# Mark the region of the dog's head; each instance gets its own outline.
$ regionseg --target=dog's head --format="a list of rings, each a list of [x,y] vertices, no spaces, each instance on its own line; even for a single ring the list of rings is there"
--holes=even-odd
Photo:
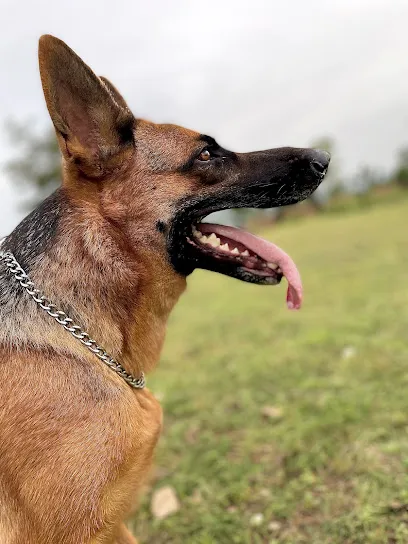
[[[249,282],[261,284],[278,284],[284,274],[292,288],[289,298],[290,306],[299,307],[301,297],[300,279],[293,261],[276,246],[241,230],[201,222],[209,213],[230,208],[268,208],[297,203],[306,198],[318,187],[325,175],[330,159],[329,154],[323,151],[288,147],[244,154],[231,152],[220,146],[213,138],[173,125],[154,124],[134,117],[123,98],[108,80],[96,76],[67,45],[52,36],[42,36],[39,49],[40,69],[46,101],[57,135],[64,160],[64,187],[97,208],[136,253],[141,247],[170,263],[175,274],[186,276],[196,268],[208,269]]]

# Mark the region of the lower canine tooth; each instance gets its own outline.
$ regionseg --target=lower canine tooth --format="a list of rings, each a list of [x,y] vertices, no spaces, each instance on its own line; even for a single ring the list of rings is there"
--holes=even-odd
[[[279,268],[277,264],[268,262],[267,265],[270,269],[277,270]]]
[[[239,250],[236,248],[235,247],[232,251],[233,254],[240,254]]]
[[[219,248],[220,250],[229,252],[229,250],[230,252],[229,247],[227,243],[225,244],[220,246]]]

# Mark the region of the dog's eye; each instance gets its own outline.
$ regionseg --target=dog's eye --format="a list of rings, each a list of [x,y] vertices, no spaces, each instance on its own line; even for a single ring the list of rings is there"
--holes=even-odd
[[[211,158],[211,154],[209,150],[207,149],[206,149],[202,151],[198,157],[198,160],[205,162],[210,160]]]

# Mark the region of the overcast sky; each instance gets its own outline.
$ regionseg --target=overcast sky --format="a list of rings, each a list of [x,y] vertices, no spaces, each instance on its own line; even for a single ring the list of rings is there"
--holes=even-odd
[[[251,150],[286,145],[301,146],[310,145],[318,137],[328,135],[336,139],[338,158],[344,172],[350,175],[359,165],[370,164],[382,169],[391,168],[397,148],[408,143],[408,4],[407,0],[227,0],[209,0],[202,2],[187,0],[88,0],[63,2],[55,0],[0,0],[1,12],[0,57],[0,166],[13,154],[5,138],[4,121],[9,118],[35,121],[41,126],[49,122],[40,85],[37,63],[37,40],[42,33],[51,33],[66,41],[98,74],[108,76],[123,93],[136,116],[162,122],[174,122],[214,136],[223,145],[237,151]],[[0,223],[0,234],[8,232],[21,217],[21,188],[15,189],[2,171],[0,185],[2,212]]]

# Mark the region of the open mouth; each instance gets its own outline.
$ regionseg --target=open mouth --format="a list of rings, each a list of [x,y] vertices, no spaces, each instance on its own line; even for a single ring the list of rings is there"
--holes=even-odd
[[[233,155],[228,162],[228,152],[223,151],[223,161],[214,158],[214,165],[202,170],[198,179],[202,189],[196,194],[188,194],[175,203],[175,210],[167,234],[168,251],[171,263],[177,272],[185,276],[200,268],[223,274],[247,282],[263,285],[278,285],[284,277],[288,284],[286,300],[288,308],[292,310],[300,309],[303,296],[301,277],[293,259],[274,244],[239,228],[202,222],[204,218],[217,211],[246,208],[261,209],[292,205],[308,198],[317,188],[325,176],[330,160],[330,155],[322,150],[292,148],[286,147],[261,152]]]
[[[294,310],[300,309],[302,301],[302,285],[300,275],[294,262],[284,251],[274,244],[241,229],[229,226],[198,222],[192,225],[191,234],[187,235],[187,242],[195,255],[200,254],[201,267],[215,270],[219,268],[230,271],[227,274],[254,283],[276,285],[285,277],[288,283],[287,298],[287,305],[289,309]]]

